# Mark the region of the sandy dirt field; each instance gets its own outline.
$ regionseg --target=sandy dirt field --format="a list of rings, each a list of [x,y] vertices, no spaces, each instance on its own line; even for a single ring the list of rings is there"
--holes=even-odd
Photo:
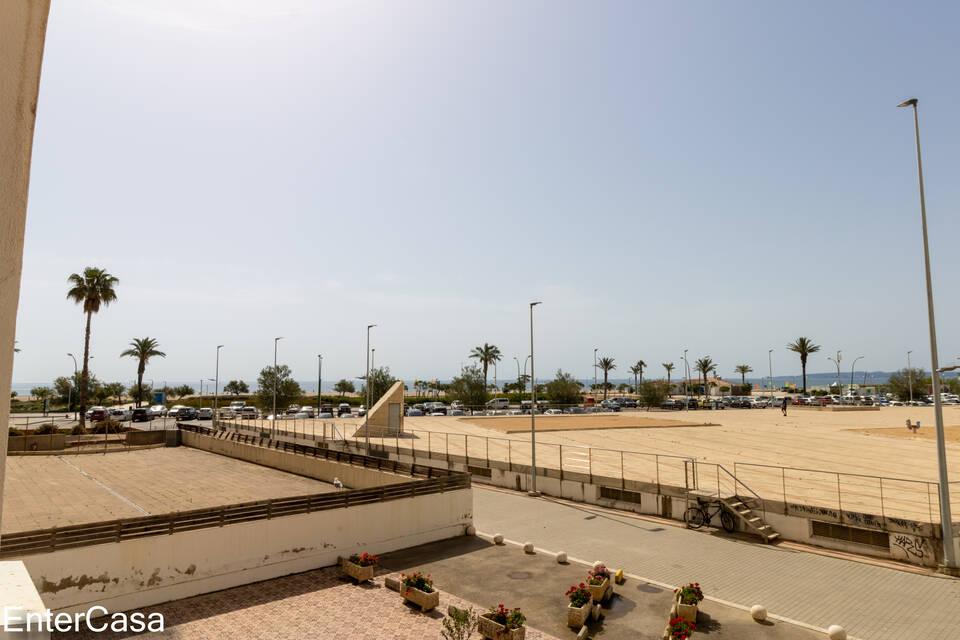
[[[891,428],[877,428],[858,430],[865,434],[900,439],[936,440],[936,431],[933,422],[928,424],[924,424],[915,432],[909,430],[905,427]],[[944,427],[945,442],[949,443],[960,444],[960,426],[950,426],[948,425]]]
[[[673,414],[660,414],[646,415],[632,412],[626,413],[569,415],[545,415],[536,417],[535,424],[538,432],[555,431],[573,431],[595,429],[676,427],[705,426],[703,421],[674,420],[660,417]],[[530,431],[531,417],[527,416],[488,416],[459,418],[460,421],[505,433],[521,433]]]

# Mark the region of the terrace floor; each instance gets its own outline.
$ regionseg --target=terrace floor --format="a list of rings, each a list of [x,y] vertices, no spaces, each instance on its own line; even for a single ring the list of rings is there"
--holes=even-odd
[[[211,507],[235,503],[334,491],[330,484],[258,465],[186,447],[173,447],[94,454],[15,456],[7,457],[2,519],[2,534]]]

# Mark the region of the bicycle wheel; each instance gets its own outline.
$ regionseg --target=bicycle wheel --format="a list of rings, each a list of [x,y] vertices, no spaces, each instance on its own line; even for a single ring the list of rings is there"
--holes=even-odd
[[[689,507],[684,514],[684,521],[690,528],[699,529],[704,523],[706,519],[706,515],[702,509],[696,506]]]
[[[720,518],[722,526],[725,531],[729,533],[733,533],[736,527],[734,518],[728,511],[724,510],[725,511],[721,511]]]

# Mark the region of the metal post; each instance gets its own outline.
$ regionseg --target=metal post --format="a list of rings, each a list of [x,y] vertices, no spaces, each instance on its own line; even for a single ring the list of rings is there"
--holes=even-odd
[[[273,402],[273,419],[271,422],[271,439],[274,439],[275,435],[275,425],[277,418],[276,406],[277,386],[278,373],[277,368],[277,347],[278,341],[283,337],[276,337],[275,340],[274,368],[273,373],[274,377]]]
[[[921,211],[921,220],[923,243],[930,341],[932,381],[935,410],[936,436],[937,443],[940,510],[943,546],[944,550],[944,572],[954,575],[960,575],[960,568],[957,563],[954,541],[949,493],[949,486],[940,388],[938,359],[930,261],[920,145],[917,99],[911,99],[898,106],[912,106],[914,115]]]
[[[621,488],[625,490],[625,485],[624,462],[624,454],[623,450],[620,450],[620,456],[621,478]]]
[[[367,450],[369,453],[369,433],[368,422],[370,410],[370,402],[371,388],[369,375],[370,371],[370,329],[378,325],[367,325],[367,337],[366,370],[365,384],[366,388],[366,406],[364,427],[365,435],[365,441]]]
[[[560,473],[560,478],[562,482],[564,479],[563,460],[563,456],[562,443],[559,446],[559,451]]]
[[[885,520],[884,500],[883,493],[883,477],[879,477],[880,502],[881,512],[881,517]]]
[[[432,432],[428,431],[428,458],[432,459],[432,446],[431,442],[432,438]]]
[[[530,302],[530,353],[531,375],[531,489],[529,494],[533,496],[538,496],[536,481],[536,445],[535,416],[537,408],[536,397],[536,382],[534,364],[534,346],[533,323],[533,308],[542,302]]]
[[[588,447],[588,468],[590,483],[593,484],[592,463],[592,447]]]
[[[838,509],[840,522],[842,525],[843,521],[842,504],[841,493],[840,478],[840,474],[835,474],[837,479],[838,503]]]
[[[908,369],[908,376],[909,398],[911,403],[913,402],[912,381],[912,371],[910,361],[910,355],[913,351],[907,351]]]
[[[317,412],[318,418],[322,411],[322,354],[318,354],[318,403]]]
[[[215,386],[214,417],[213,415],[215,429],[219,428],[218,409],[219,372],[219,351],[225,345],[218,345],[216,349],[216,363]]]

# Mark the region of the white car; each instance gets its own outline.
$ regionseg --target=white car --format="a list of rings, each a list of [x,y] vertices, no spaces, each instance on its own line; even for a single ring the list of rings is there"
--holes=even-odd
[[[164,405],[158,404],[159,405],[154,405],[149,408],[149,413],[153,416],[158,417],[162,417],[168,415],[168,410]]]
[[[548,409],[543,413],[546,415],[561,415],[563,412],[559,409],[554,408],[552,409]]]
[[[187,407],[183,405],[176,405],[169,409],[166,415],[169,417],[178,417],[181,409],[186,409]]]
[[[198,410],[197,415],[197,420],[211,420],[213,417],[213,409],[209,407],[203,407]]]
[[[109,410],[110,418],[116,421],[122,422],[131,420],[132,416],[132,411],[127,409],[119,408]]]

